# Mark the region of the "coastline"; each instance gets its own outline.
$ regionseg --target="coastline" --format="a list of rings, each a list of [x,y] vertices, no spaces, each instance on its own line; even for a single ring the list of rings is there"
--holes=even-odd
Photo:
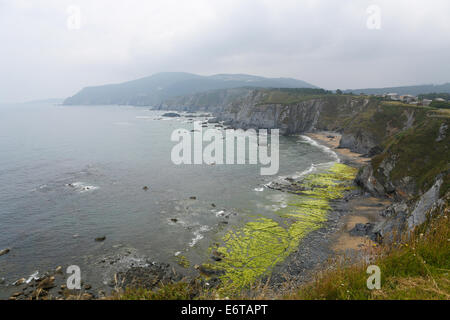
[[[317,273],[329,269],[332,265],[332,260],[338,258],[345,258],[355,261],[366,258],[370,248],[379,245],[364,234],[355,234],[355,228],[360,224],[377,223],[383,220],[379,213],[392,203],[388,200],[367,195],[359,189],[347,193],[342,199],[331,200],[331,210],[326,221],[320,229],[311,232],[303,238],[296,252],[292,253],[286,261],[275,268],[270,278],[270,283],[275,290],[283,292],[288,292],[292,286],[298,286],[311,282]],[[356,168],[361,168],[372,159],[353,152],[348,149],[339,148],[341,136],[338,132],[322,131],[321,132],[307,133],[303,134],[316,142],[329,148],[337,154],[341,162]]]
[[[374,244],[364,237],[356,237],[350,236],[349,232],[358,223],[372,222],[377,215],[375,211],[381,210],[380,204],[381,200],[366,197],[358,190],[347,193],[344,198],[330,201],[332,209],[329,213],[326,221],[321,228],[310,232],[302,239],[296,251],[290,254],[288,258],[274,268],[271,274],[271,285],[280,288],[283,283],[293,283],[285,280],[295,278],[296,283],[303,283],[311,280],[312,276],[316,271],[324,268],[323,264],[330,258],[342,253],[359,253],[365,248],[369,247]],[[169,265],[159,264],[146,267],[132,268],[118,275],[114,288],[122,288],[132,284],[137,284],[150,289],[153,283],[160,282],[177,282],[182,281],[182,276],[173,272]],[[316,142],[329,148],[338,155],[340,161],[353,167],[361,167],[364,162],[370,160],[347,150],[338,148],[340,136],[332,132],[321,132],[304,134]],[[44,280],[55,278],[60,290],[49,285],[49,289],[55,288],[58,292],[57,296],[49,295],[36,298],[65,299],[96,299],[109,296],[106,294],[97,294],[96,289],[87,284],[79,293],[64,289],[65,278],[60,272],[46,272]],[[42,280],[38,281],[32,280],[31,285],[26,285],[23,289],[24,294],[16,298],[26,298],[32,296],[32,286],[38,286]],[[369,213],[363,211],[371,208]],[[374,204],[367,204],[370,200]]]

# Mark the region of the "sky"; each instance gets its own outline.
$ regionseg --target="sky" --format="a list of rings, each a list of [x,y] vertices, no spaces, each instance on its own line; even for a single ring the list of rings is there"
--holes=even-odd
[[[0,102],[17,102],[49,98],[64,98],[74,94],[83,87],[132,80],[159,72],[176,71],[208,75],[223,73],[242,73],[271,77],[290,77],[300,79],[327,89],[350,89],[450,82],[450,0],[339,0],[94,0],[0,0]]]

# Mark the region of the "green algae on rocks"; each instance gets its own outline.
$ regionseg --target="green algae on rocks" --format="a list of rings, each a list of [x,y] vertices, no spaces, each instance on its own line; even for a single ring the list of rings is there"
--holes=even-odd
[[[223,238],[223,245],[216,250],[222,255],[222,260],[207,266],[219,272],[222,283],[221,291],[228,294],[236,293],[248,287],[262,276],[270,274],[274,266],[283,261],[294,251],[298,248],[301,240],[309,233],[320,228],[327,219],[331,208],[329,201],[343,197],[345,192],[354,188],[352,183],[358,169],[337,162],[330,168],[324,172],[311,174],[298,184],[300,191],[295,191],[296,198],[284,208],[279,209],[276,213],[282,221],[261,217],[247,223],[243,226],[229,231]]]
[[[176,260],[177,264],[184,268],[189,268],[190,266],[190,262],[186,257],[182,255],[178,255],[177,257],[176,255]]]

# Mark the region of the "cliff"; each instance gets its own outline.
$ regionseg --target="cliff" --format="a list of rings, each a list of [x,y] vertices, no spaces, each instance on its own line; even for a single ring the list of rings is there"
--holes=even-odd
[[[319,131],[333,131],[342,134],[340,147],[373,157],[371,163],[361,169],[355,181],[366,192],[379,196],[391,198],[396,202],[382,214],[387,220],[371,230],[380,239],[384,239],[395,230],[403,231],[410,230],[426,221],[429,213],[438,207],[448,207],[449,182],[450,136],[448,131],[450,119],[449,111],[382,101],[372,97],[347,95],[335,95],[324,92],[309,92],[285,89],[236,89],[197,94],[168,101],[159,107],[163,109],[200,110],[212,112],[219,120],[237,128],[278,128],[285,135]]]

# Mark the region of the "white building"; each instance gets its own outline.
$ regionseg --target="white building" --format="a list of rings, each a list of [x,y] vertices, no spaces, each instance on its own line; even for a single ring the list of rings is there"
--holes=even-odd
[[[396,93],[388,93],[386,96],[387,98],[391,100],[398,101],[400,100],[400,96]]]

